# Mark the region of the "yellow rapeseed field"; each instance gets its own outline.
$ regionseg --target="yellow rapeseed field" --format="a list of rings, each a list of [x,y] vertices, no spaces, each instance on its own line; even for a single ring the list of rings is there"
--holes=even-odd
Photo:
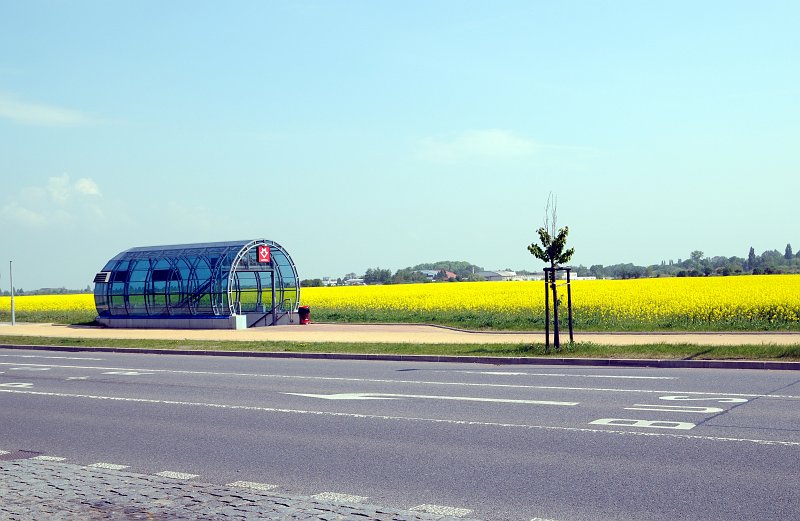
[[[43,312],[47,313],[70,312],[95,312],[94,294],[67,294],[65,295],[23,295],[15,297],[15,310],[19,313],[30,313]],[[0,297],[0,308],[5,313],[10,310],[10,297]]]
[[[800,329],[800,275],[638,279],[634,280],[578,280],[571,284],[576,327],[590,329]],[[520,282],[437,283],[372,286],[305,288],[301,290],[301,303],[312,307],[312,319],[356,321],[411,321],[455,323],[481,327],[521,328],[543,326],[544,298],[544,283],[540,281]],[[93,294],[45,296],[20,296],[15,299],[17,314],[28,317],[83,314],[88,317],[94,313]],[[0,297],[0,313],[7,321],[10,307],[9,297]],[[562,314],[566,311],[566,287],[561,284]]]
[[[572,301],[578,325],[591,324],[602,327],[603,322],[655,324],[665,327],[706,323],[740,323],[745,327],[755,323],[762,327],[777,324],[791,325],[800,322],[800,275],[638,279],[632,280],[580,280],[572,282]],[[493,315],[544,316],[544,283],[540,281],[520,282],[435,283],[381,286],[362,286],[319,288],[303,288],[302,303],[325,310],[358,311],[362,314],[374,313],[403,315],[424,312],[447,315],[454,312]],[[558,287],[562,306],[566,303],[566,286]]]

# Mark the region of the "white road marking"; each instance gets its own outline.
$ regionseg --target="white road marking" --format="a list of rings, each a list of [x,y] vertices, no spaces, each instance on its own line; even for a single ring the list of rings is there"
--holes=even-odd
[[[411,511],[415,511],[437,515],[457,517],[463,517],[471,513],[472,510],[463,508],[459,508],[447,506],[428,504],[423,504],[410,508]]]
[[[43,359],[55,359],[78,360],[101,361],[106,359],[100,358],[80,357],[58,356],[29,355],[5,354],[0,354],[0,357],[32,358]]]
[[[8,369],[11,371],[48,371],[52,369],[49,367],[13,367]]]
[[[361,503],[367,500],[369,497],[330,492],[322,493],[310,496],[311,497],[318,500],[335,503],[342,503],[346,504],[351,503]]]
[[[109,372],[104,372],[101,374],[112,375],[123,375],[127,376],[144,375],[148,375],[155,374],[151,372],[129,371],[107,371]]]
[[[696,424],[687,422],[658,421],[630,419],[608,418],[600,419],[590,422],[590,424],[597,425],[622,426],[628,427],[651,428],[667,429],[690,430],[696,426]]]
[[[232,487],[237,487],[263,491],[269,491],[278,488],[278,485],[262,483],[245,481],[237,481],[235,482],[229,483],[225,486]]]
[[[629,393],[641,393],[667,395],[707,396],[761,398],[800,400],[800,396],[792,395],[758,394],[750,393],[733,393],[690,391],[638,389],[628,389],[560,386],[548,386],[517,384],[504,384],[426,381],[385,379],[285,375],[262,373],[246,373],[203,371],[173,370],[161,369],[137,369],[91,366],[53,365],[47,367],[70,369],[80,369],[134,371],[174,374],[226,376],[253,377],[302,380],[379,383],[400,384],[427,385],[498,388],[575,391]],[[42,364],[14,364],[0,362],[0,366],[7,365],[29,365],[34,366]]]
[[[43,461],[59,462],[64,461],[68,458],[62,457],[49,456],[41,455],[42,456],[37,456],[29,459]]]
[[[721,403],[745,403],[749,401],[743,398],[727,397],[708,396],[701,397],[679,396],[663,396],[658,398],[662,400],[677,401],[715,401]]]
[[[271,413],[294,414],[303,414],[320,416],[376,420],[420,422],[467,426],[573,432],[584,433],[594,433],[608,435],[661,437],[677,439],[722,442],[750,443],[767,446],[800,447],[800,441],[771,440],[679,434],[599,429],[580,427],[571,427],[493,422],[486,422],[463,420],[454,420],[435,418],[392,416],[337,412],[274,408],[253,406],[244,406],[195,402],[187,402],[149,399],[47,392],[5,389],[0,389],[0,393],[19,394],[65,398],[70,398],[113,401],[161,405],[204,407],[227,410],[245,410]]]
[[[90,377],[84,376],[80,377],[70,377],[66,378],[67,381],[74,380],[86,380]]]
[[[0,451],[0,456],[6,455],[11,453],[9,451],[1,450]]]
[[[123,465],[101,462],[91,464],[86,466],[90,468],[95,468],[113,470],[122,470],[130,467],[127,465]]]
[[[579,402],[568,402],[537,400],[503,399],[473,397],[451,396],[397,394],[381,393],[348,393],[326,394],[280,393],[283,394],[323,399],[328,400],[376,400],[387,399],[391,400],[405,398],[431,399],[461,401],[489,402],[500,403],[547,405],[576,406]]]
[[[6,383],[0,384],[0,387],[21,388],[29,388],[33,386],[33,383],[8,382],[10,383]]]
[[[679,377],[657,376],[639,376],[617,375],[574,374],[562,373],[537,373],[519,372],[497,371],[477,371],[464,370],[455,372],[470,374],[498,375],[519,376],[543,376],[566,377],[593,378],[624,379],[662,380],[677,380]]]
[[[660,412],[678,412],[697,413],[710,414],[723,412],[725,409],[714,407],[674,406],[664,405],[657,405],[636,404],[632,407],[624,407],[625,410],[655,411]]]
[[[157,476],[169,478],[173,479],[186,480],[190,480],[199,476],[200,475],[179,472],[169,471],[164,471],[154,474]]]

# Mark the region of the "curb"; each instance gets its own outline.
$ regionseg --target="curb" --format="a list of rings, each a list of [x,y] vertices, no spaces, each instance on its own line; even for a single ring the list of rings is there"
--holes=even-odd
[[[791,370],[800,371],[800,362],[763,361],[751,360],[692,360],[670,359],[609,359],[585,358],[516,357],[462,356],[450,355],[409,355],[282,352],[178,350],[75,346],[31,345],[20,345],[0,344],[0,348],[26,350],[35,350],[63,352],[100,352],[146,354],[216,356],[270,358],[381,361],[475,363],[498,365],[552,365],[575,366],[624,367],[722,369]]]

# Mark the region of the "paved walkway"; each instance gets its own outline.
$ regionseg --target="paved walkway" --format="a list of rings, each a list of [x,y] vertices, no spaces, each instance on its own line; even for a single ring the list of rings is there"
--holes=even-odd
[[[261,520],[368,520],[405,521],[464,520],[463,513],[456,511],[456,516],[445,513],[436,514],[433,505],[420,505],[415,511],[388,508],[362,503],[358,497],[333,499],[310,496],[293,496],[258,490],[244,481],[222,486],[183,479],[133,473],[117,470],[32,459],[17,459],[3,462],[0,457],[0,519],[18,521],[63,520]]]
[[[243,330],[173,330],[151,329],[116,329],[87,326],[71,326],[47,324],[18,324],[12,327],[8,324],[0,324],[0,335],[56,337],[61,338],[198,340],[225,341],[282,341],[307,342],[419,343],[492,344],[543,342],[544,332],[471,332],[426,325],[403,325],[320,324],[276,326]],[[800,332],[783,333],[779,332],[761,333],[575,333],[575,341],[611,345],[631,345],[661,343],[673,344],[722,345],[761,344],[800,345]],[[561,341],[566,341],[569,337],[563,332]]]

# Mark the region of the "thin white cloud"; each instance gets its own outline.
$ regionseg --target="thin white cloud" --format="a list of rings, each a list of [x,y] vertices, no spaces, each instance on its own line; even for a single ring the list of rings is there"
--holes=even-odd
[[[480,159],[492,159],[496,160],[521,158],[535,154],[542,147],[536,141],[509,131],[500,129],[466,131],[448,140],[428,138],[419,143],[418,158],[435,162],[450,163]]]
[[[15,197],[7,199],[0,208],[0,216],[2,220],[29,227],[41,227],[55,225],[66,225],[94,220],[103,217],[105,205],[99,187],[96,182],[88,178],[81,178],[73,182],[68,173],[48,178],[43,186],[31,186],[23,188]]]
[[[40,227],[47,224],[47,220],[46,216],[42,214],[21,206],[17,203],[12,201],[2,206],[2,214],[3,220],[7,220],[13,222],[26,226],[33,227]]]
[[[78,193],[86,195],[95,196],[100,196],[101,194],[97,183],[92,180],[88,178],[79,178],[75,183],[75,189]]]
[[[0,118],[8,119],[23,124],[37,126],[73,126],[84,125],[93,123],[92,118],[79,111],[44,104],[22,101],[11,95],[4,93],[0,93]]]

